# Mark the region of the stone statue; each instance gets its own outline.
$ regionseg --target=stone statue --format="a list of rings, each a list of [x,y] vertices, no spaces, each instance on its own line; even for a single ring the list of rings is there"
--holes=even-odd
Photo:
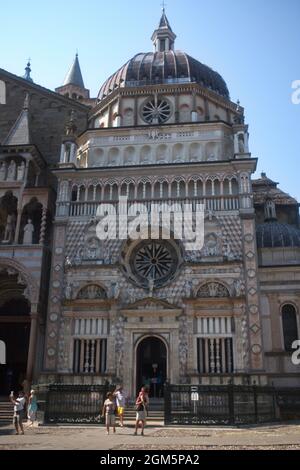
[[[244,283],[240,280],[239,279],[235,281],[234,284],[235,293],[236,297],[241,297],[243,295],[245,288]]]
[[[18,181],[22,181],[24,180],[25,172],[25,164],[23,160],[22,163],[18,166],[17,171],[17,179]]]
[[[81,265],[82,261],[82,250],[79,250],[79,252],[78,250],[74,259],[75,266],[76,265]]]
[[[112,282],[111,289],[111,297],[116,300],[119,298],[120,294],[120,289],[118,283],[114,282],[113,284]]]
[[[88,241],[88,245],[86,251],[86,258],[90,260],[95,260],[100,258],[100,251],[99,240],[96,238],[94,237]]]
[[[205,248],[204,253],[205,251],[205,256],[214,257],[212,256],[217,256],[218,252],[217,242],[214,236],[213,235],[209,235],[206,241]]]
[[[16,217],[15,214],[8,214],[5,228],[4,237],[4,242],[10,242],[12,241],[14,236],[15,230]]]
[[[7,180],[12,181],[14,181],[16,178],[16,164],[14,160],[11,160],[11,161],[8,167],[7,174]]]
[[[213,220],[214,215],[212,210],[208,210],[207,215],[209,221],[212,222]]]
[[[159,135],[158,130],[151,130],[148,135],[148,137],[150,140],[154,140],[158,139]]]
[[[245,153],[244,137],[241,135],[239,136],[238,145],[239,149],[239,153]]]
[[[72,292],[73,288],[72,283],[71,284],[68,280],[65,290],[65,296],[66,300],[72,300]]]
[[[185,285],[185,297],[187,298],[191,298],[193,295],[193,285],[191,280],[186,280]]]
[[[33,237],[34,227],[31,219],[28,219],[28,223],[25,225],[24,230],[23,241],[23,245],[31,245],[33,242]]]
[[[5,162],[1,162],[0,167],[0,181],[4,181],[6,176],[6,166]]]
[[[71,268],[72,267],[72,263],[70,258],[68,255],[65,259],[65,269],[67,270]]]

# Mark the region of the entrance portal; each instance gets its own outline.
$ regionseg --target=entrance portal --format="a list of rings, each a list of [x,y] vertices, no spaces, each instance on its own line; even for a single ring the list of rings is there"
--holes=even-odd
[[[147,386],[150,391],[150,397],[159,398],[163,398],[164,386],[167,376],[167,350],[163,341],[155,337],[147,337],[139,343],[137,350],[137,362],[136,375],[137,393],[142,386]]]
[[[0,308],[0,340],[4,342],[6,346],[6,364],[0,364],[0,395],[8,395],[12,390],[16,392],[22,388],[22,383],[26,376],[26,371],[30,331],[30,315],[29,317],[30,308],[26,299],[22,298],[6,301]]]

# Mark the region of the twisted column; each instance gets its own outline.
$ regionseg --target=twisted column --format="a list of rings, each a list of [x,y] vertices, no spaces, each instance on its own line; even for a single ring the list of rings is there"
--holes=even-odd
[[[45,240],[46,227],[47,219],[47,208],[44,206],[43,206],[41,222],[40,234],[39,243],[41,245],[43,245]]]

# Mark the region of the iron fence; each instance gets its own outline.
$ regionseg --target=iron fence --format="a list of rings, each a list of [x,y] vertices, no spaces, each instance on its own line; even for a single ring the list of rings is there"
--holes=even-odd
[[[174,385],[166,384],[164,394],[164,413],[166,425],[229,425],[258,424],[277,421],[281,419],[300,419],[300,388],[276,389],[272,387],[224,385],[223,386],[183,385]],[[101,416],[102,408],[107,392],[115,389],[114,385],[70,385],[57,384],[49,386],[45,398],[45,422],[49,424],[90,424],[103,423]]]
[[[114,388],[107,385],[66,385],[58,384],[56,385],[50,385],[46,397],[45,422],[49,424],[53,423],[78,424],[94,424],[103,422],[101,415],[103,405],[107,392]]]
[[[299,410],[300,412],[300,389],[293,389],[277,390],[273,387],[241,386],[230,385],[226,386],[174,385],[166,384],[165,389],[165,424],[174,425],[230,425],[257,424],[278,421],[280,417],[287,405],[296,410],[295,404],[298,399]]]

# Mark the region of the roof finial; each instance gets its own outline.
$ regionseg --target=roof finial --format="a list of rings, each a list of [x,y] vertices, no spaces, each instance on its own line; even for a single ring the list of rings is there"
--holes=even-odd
[[[30,82],[33,82],[33,80],[30,75],[31,71],[31,60],[29,57],[26,68],[25,69],[25,75],[22,77],[26,80]]]
[[[155,52],[166,52],[174,49],[174,43],[177,35],[173,32],[165,12],[166,2],[163,0],[162,4],[162,13],[159,24],[158,28],[154,32],[152,36],[152,40],[154,45]]]

